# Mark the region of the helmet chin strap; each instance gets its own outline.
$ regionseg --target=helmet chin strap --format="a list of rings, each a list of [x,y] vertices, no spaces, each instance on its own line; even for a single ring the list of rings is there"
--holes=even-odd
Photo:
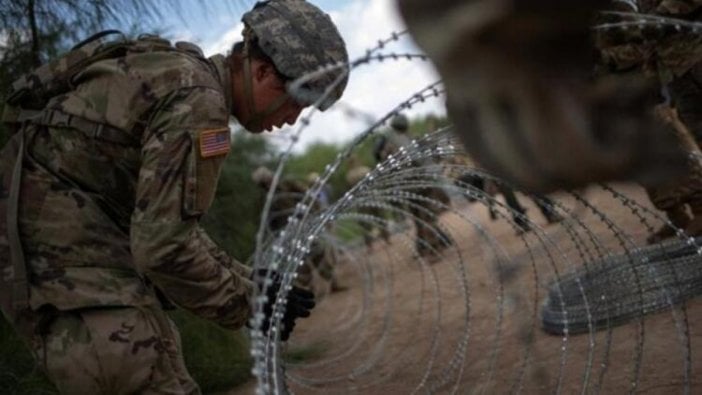
[[[244,66],[243,64],[244,93],[249,114],[249,120],[243,126],[250,131],[259,131],[263,129],[263,124],[264,119],[278,111],[283,106],[290,96],[286,93],[280,96],[266,107],[262,112],[256,110],[253,94],[253,75],[251,65],[251,59],[248,48],[249,40],[244,41],[243,58]]]

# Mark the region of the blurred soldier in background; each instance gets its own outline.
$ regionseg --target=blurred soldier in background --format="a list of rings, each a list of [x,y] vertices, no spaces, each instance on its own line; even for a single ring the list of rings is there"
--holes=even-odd
[[[498,217],[497,211],[493,198],[500,193],[502,194],[508,207],[512,210],[512,217],[513,221],[517,227],[517,233],[519,234],[530,231],[532,229],[526,216],[527,209],[520,203],[514,190],[508,186],[503,182],[498,182],[491,178],[486,177],[475,171],[476,168],[472,166],[469,158],[464,154],[459,154],[454,157],[453,164],[463,167],[455,177],[456,185],[463,189],[471,187],[483,192],[487,195],[486,203],[489,211],[490,218],[495,221]],[[560,222],[563,218],[553,210],[553,201],[549,198],[545,196],[530,196],[549,224]],[[473,202],[477,200],[475,196],[471,194],[465,193],[464,196],[469,202]]]
[[[270,235],[274,235],[283,229],[287,225],[289,217],[295,213],[296,206],[303,198],[307,189],[303,183],[287,178],[282,178],[276,186],[267,221],[266,229]],[[274,176],[272,171],[266,167],[262,166],[254,171],[251,176],[253,181],[266,193],[272,186]]]
[[[440,187],[423,187],[410,191],[426,199],[439,203],[429,205],[423,200],[412,200],[408,207],[415,223],[416,235],[415,248],[420,256],[429,258],[432,263],[440,257],[440,252],[445,248],[453,244],[451,237],[438,227],[439,215],[446,211],[450,204],[450,196]],[[409,121],[405,115],[399,114],[392,118],[390,125],[391,129],[374,146],[374,155],[378,161],[385,161],[390,155],[394,154],[402,147],[410,144],[412,140],[408,134],[409,128]],[[429,160],[424,163],[414,162],[416,167],[433,165]]]
[[[409,121],[405,115],[399,114],[391,119],[390,127],[376,142],[374,148],[374,156],[377,162],[379,163],[387,159],[392,154],[396,152],[400,147],[407,146],[411,143],[412,138],[408,135],[409,127]]]
[[[273,195],[267,222],[268,240],[275,238],[277,234],[285,228],[291,216],[304,214],[296,212],[296,206],[303,200],[308,188],[302,183],[291,179],[283,178],[277,184]],[[295,282],[297,286],[310,290],[314,289],[314,272],[316,271],[322,278],[330,283],[332,293],[344,290],[337,280],[334,269],[335,263],[335,256],[332,246],[325,242],[318,239],[311,245],[309,254],[305,257],[305,262],[297,271],[298,276]],[[266,193],[271,189],[274,175],[268,168],[261,166],[252,173],[252,180]],[[323,207],[317,199],[311,213],[322,211]]]
[[[618,179],[661,180],[685,165],[674,137],[661,132],[662,126],[647,109],[654,103],[650,100],[651,83],[642,78],[591,80],[593,67],[591,29],[594,16],[610,1],[604,0],[583,1],[469,0],[398,0],[400,11],[414,39],[433,61],[445,85],[448,114],[469,153],[483,168],[521,188],[534,191],[548,191],[559,188],[580,186],[590,182]],[[693,4],[697,1],[663,1],[669,4]]]
[[[206,58],[196,45],[183,42],[174,44],[154,36],[106,40],[116,32],[105,32],[83,42],[62,57],[35,70],[13,84],[2,119],[15,133],[0,155],[0,175],[4,192],[0,196],[0,307],[28,343],[50,379],[63,394],[137,393],[142,394],[192,394],[201,392],[188,373],[183,360],[178,331],[162,309],[170,302],[230,329],[239,329],[250,317],[252,296],[260,286],[260,279],[217,247],[198,224],[213,200],[221,166],[230,149],[230,115],[254,133],[295,122],[301,110],[314,102],[323,110],[339,98],[346,86],[345,74],[332,73],[306,84],[305,101],[286,88],[289,82],[326,64],[348,61],[344,43],[329,16],[304,0],[275,0],[259,3],[243,16],[245,41],[234,46],[230,54]],[[312,294],[294,287],[290,292],[279,330],[282,341],[287,339],[298,317],[307,317],[314,303]],[[263,320],[253,323],[266,333],[274,318],[271,314],[280,280],[272,275]],[[338,86],[329,85],[340,77]]]
[[[321,188],[319,193],[316,199],[322,210],[328,208],[331,202],[333,191],[329,183],[325,183]],[[308,187],[312,187],[319,177],[319,174],[315,172],[310,172],[307,177],[307,181]]]
[[[363,236],[365,245],[367,250],[371,250],[374,237],[375,229],[378,229],[381,237],[385,243],[389,243],[391,235],[387,225],[379,223],[373,223],[366,221],[359,221],[358,223],[363,230]],[[358,183],[370,172],[370,168],[362,164],[356,155],[350,155],[348,162],[348,170],[346,174],[346,181],[350,188]],[[365,207],[361,210],[361,213],[367,214],[380,220],[387,219],[386,213],[382,209],[375,207]]]

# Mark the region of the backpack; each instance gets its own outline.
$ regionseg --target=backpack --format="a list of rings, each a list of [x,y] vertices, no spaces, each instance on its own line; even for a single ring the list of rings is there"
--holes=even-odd
[[[125,131],[106,125],[67,115],[55,110],[44,109],[51,99],[75,89],[74,78],[87,67],[101,60],[122,57],[131,52],[180,51],[204,60],[202,52],[193,44],[180,42],[172,46],[169,41],[152,35],[143,35],[133,41],[117,30],[108,30],[96,34],[73,47],[70,51],[58,58],[29,72],[15,81],[8,92],[1,120],[9,129],[12,135],[9,141],[0,151],[0,309],[11,322],[16,322],[24,313],[29,311],[29,281],[18,228],[19,193],[24,151],[24,134],[22,130],[26,124],[53,125],[69,126],[86,133],[92,138],[109,140],[129,144],[135,143]]]

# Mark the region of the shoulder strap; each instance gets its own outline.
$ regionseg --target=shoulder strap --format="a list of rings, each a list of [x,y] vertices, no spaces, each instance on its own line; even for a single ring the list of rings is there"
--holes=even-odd
[[[22,170],[24,147],[24,133],[20,133],[19,140],[19,148],[16,160],[13,167],[7,210],[7,232],[11,261],[14,270],[11,286],[11,301],[14,312],[26,310],[29,306],[29,292],[27,271],[25,262],[23,249],[20,240],[18,224],[19,198]]]
[[[89,65],[97,61],[117,56],[121,53],[125,53],[127,47],[130,43],[121,32],[113,30],[109,30],[92,36],[75,47],[71,51],[56,59],[35,69],[21,77],[12,84],[7,95],[7,104],[25,109],[32,109],[37,110],[43,108],[51,97],[71,89],[72,77]],[[108,41],[104,38],[115,35],[119,35],[119,39]]]
[[[52,127],[69,127],[85,134],[87,138],[106,141],[119,144],[135,146],[139,144],[139,140],[133,136],[126,133],[122,130],[103,123],[96,122],[55,109],[47,109],[37,113],[29,111],[27,113],[31,118],[20,116],[34,124]]]

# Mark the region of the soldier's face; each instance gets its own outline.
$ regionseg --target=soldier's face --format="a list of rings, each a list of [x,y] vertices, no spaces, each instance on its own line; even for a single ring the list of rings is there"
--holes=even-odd
[[[279,128],[287,124],[291,125],[295,123],[304,107],[287,94],[284,77],[279,74],[271,64],[254,60],[252,63],[252,83],[255,112],[267,114],[273,109],[275,110],[263,118],[259,125],[250,125],[249,132],[258,133],[265,131],[271,131],[275,128]],[[276,105],[280,100],[284,100],[282,104],[276,107]],[[246,120],[241,122],[246,125]],[[249,117],[252,112],[249,112]]]

